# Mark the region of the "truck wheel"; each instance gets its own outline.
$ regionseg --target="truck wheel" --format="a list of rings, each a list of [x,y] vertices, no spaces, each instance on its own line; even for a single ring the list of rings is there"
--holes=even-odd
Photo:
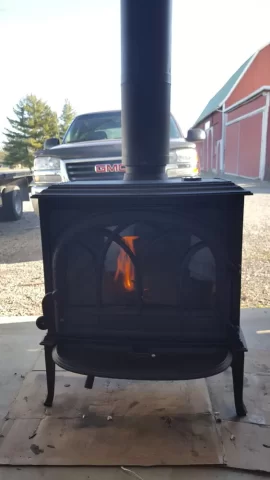
[[[3,197],[3,203],[4,215],[7,220],[15,221],[20,219],[22,217],[23,211],[23,203],[20,190],[19,189],[15,189],[7,192],[4,192]]]

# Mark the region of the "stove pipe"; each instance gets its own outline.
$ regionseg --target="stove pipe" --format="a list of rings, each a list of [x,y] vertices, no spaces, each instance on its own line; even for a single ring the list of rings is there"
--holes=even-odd
[[[172,4],[171,0],[121,0],[121,51],[122,73],[122,149],[123,163],[126,167],[125,180],[158,180],[165,179],[165,166],[168,162],[169,152],[170,120],[171,61],[171,20]]]

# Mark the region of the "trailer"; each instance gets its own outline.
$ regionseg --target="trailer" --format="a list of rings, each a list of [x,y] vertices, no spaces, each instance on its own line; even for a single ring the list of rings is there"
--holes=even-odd
[[[29,186],[32,180],[32,175],[30,170],[19,170],[15,171],[11,169],[4,169],[0,168],[0,203],[1,215],[7,220],[13,221],[18,220],[22,217],[23,213],[23,201],[29,201]]]

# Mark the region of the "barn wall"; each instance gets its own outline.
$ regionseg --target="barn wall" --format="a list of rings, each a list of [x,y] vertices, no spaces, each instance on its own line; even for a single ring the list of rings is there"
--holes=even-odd
[[[264,107],[266,103],[266,97],[262,95],[261,96],[245,104],[240,106],[231,112],[227,112],[227,122],[235,119],[239,117],[247,114],[253,111]]]
[[[222,113],[220,112],[215,112],[213,115],[213,153],[212,166],[211,170],[212,170],[218,173],[220,170],[220,145],[219,143],[222,137]]]
[[[238,175],[253,178],[259,178],[260,172],[261,143],[262,135],[262,113],[246,118],[240,121],[239,155],[238,171]]]
[[[222,113],[220,112],[214,112],[213,117],[212,115],[213,121],[213,126],[215,126],[215,139],[220,139],[222,134]]]
[[[220,141],[222,134],[222,116],[221,112],[215,112],[204,120],[204,121],[197,125],[196,127],[204,129],[206,122],[210,121],[210,129],[206,131],[206,140],[198,144],[197,145],[197,151],[199,156],[200,162],[200,166],[202,171],[212,171],[219,172],[219,157],[220,151],[218,142]]]
[[[270,85],[270,45],[268,45],[258,53],[258,54],[244,75],[229,97],[226,101],[226,107],[230,106],[249,95],[253,92],[266,85]]]
[[[224,166],[225,173],[237,175],[245,177],[256,178],[260,178],[260,169],[262,142],[262,128],[263,112],[248,115],[251,113],[265,106],[265,97],[261,97],[239,107],[232,112],[227,114],[226,131],[225,159]]]
[[[224,169],[225,173],[232,174],[234,175],[238,173],[238,167],[239,145],[239,136],[240,126],[239,122],[233,124],[226,127],[226,141],[225,148]]]
[[[268,116],[268,122],[267,139],[267,143],[266,156],[265,175],[264,179],[268,181],[270,181],[270,111],[269,109]]]

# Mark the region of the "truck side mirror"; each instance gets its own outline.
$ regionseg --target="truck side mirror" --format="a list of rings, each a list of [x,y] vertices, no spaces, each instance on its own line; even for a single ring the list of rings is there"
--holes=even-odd
[[[60,144],[60,142],[58,138],[50,138],[46,140],[45,139],[44,145],[44,149],[49,149],[56,146]]]
[[[203,129],[197,128],[192,129],[188,130],[188,132],[186,140],[189,142],[199,142],[205,140],[206,136],[205,132]]]

